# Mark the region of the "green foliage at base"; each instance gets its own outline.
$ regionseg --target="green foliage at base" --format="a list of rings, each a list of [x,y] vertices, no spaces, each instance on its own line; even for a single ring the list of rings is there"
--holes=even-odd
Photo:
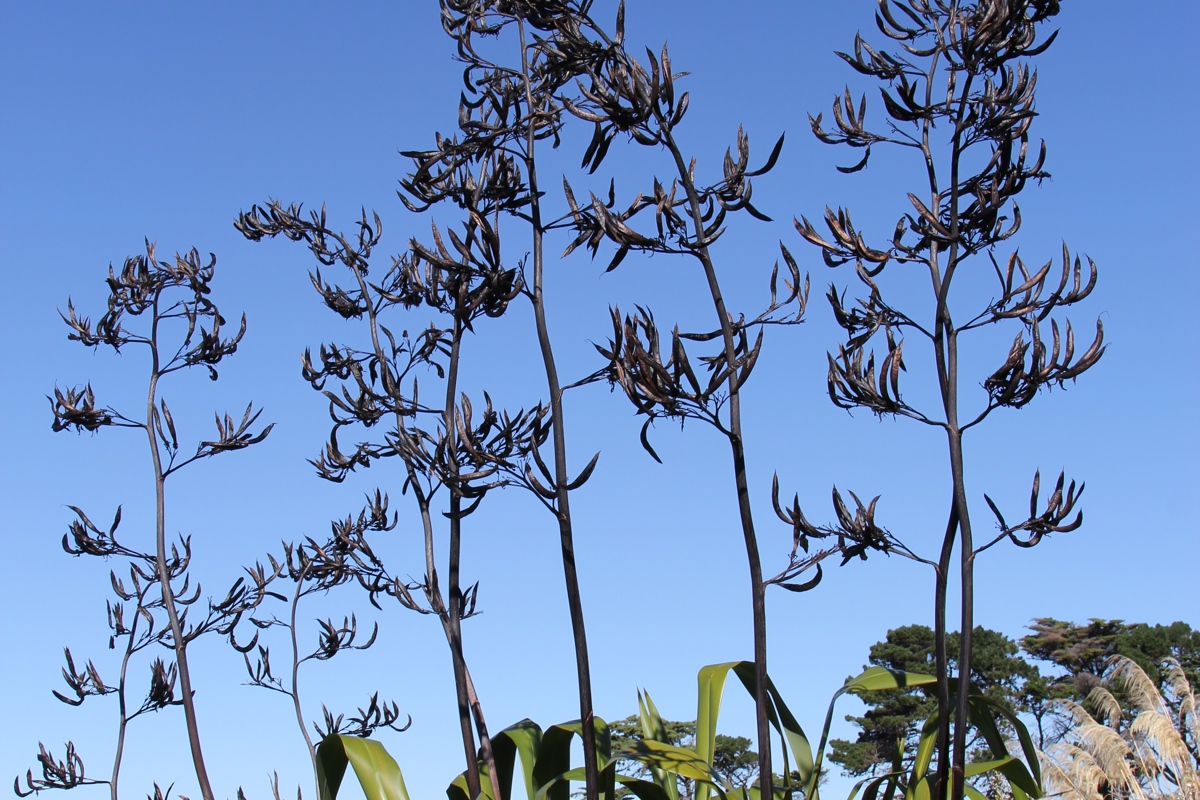
[[[597,761],[601,776],[600,797],[607,800],[630,794],[642,800],[680,800],[680,782],[694,788],[692,800],[763,800],[757,785],[736,780],[737,774],[717,755],[723,752],[716,729],[726,681],[732,671],[752,698],[755,694],[753,662],[742,661],[706,666],[698,674],[698,705],[695,725],[664,722],[648,693],[639,692],[638,736],[617,737],[622,746],[613,750],[613,729],[601,719],[595,719]],[[584,780],[583,768],[570,765],[570,747],[582,728],[578,721],[542,728],[527,718],[491,737],[501,798],[494,798],[486,766],[481,762],[481,800],[514,800],[513,783],[519,766],[527,800],[569,800],[569,782]],[[772,683],[768,684],[770,722],[785,743],[782,782],[774,791],[774,800],[788,800],[797,793],[809,800],[819,800],[820,776],[836,702],[843,694],[867,695],[919,688],[928,691],[936,682],[932,675],[873,667],[846,682],[831,700],[816,751]],[[1004,781],[1013,800],[1033,800],[1042,796],[1038,757],[1027,729],[1006,704],[981,692],[971,696],[969,721],[989,756],[968,766],[967,777],[991,776]],[[368,800],[409,800],[400,768],[379,742],[339,734],[325,739],[318,748],[320,800],[335,800],[348,763],[352,766]],[[899,793],[906,800],[931,800],[933,776],[929,773],[941,720],[935,712],[924,721],[911,768],[898,763],[893,771],[858,782],[850,800],[893,800]],[[447,791],[450,800],[469,800],[465,772],[454,779]],[[1024,760],[1009,754],[1007,731],[1015,735]],[[692,729],[692,747],[681,746],[683,730]],[[617,772],[622,764],[637,764],[636,775]],[[968,787],[972,800],[984,800],[976,788]]]

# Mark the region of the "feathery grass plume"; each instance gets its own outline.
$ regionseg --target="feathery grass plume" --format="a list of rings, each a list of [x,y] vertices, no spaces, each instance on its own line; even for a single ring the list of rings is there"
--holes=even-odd
[[[1191,747],[1193,752],[1200,751],[1200,721],[1197,717],[1197,713],[1195,692],[1186,677],[1186,673],[1178,661],[1171,659],[1167,662],[1169,667],[1167,684],[1170,688],[1171,692],[1179,701],[1179,709],[1178,714],[1180,730],[1191,740]]]
[[[1160,692],[1143,669],[1130,659],[1120,655],[1112,660],[1112,667],[1103,684],[1092,691],[1085,704],[1091,708],[1065,700],[1059,705],[1075,720],[1075,727],[1067,732],[1063,740],[1042,753],[1044,783],[1048,794],[1056,794],[1067,800],[1095,800],[1102,798],[1145,800],[1198,800],[1200,796],[1200,750],[1198,746],[1194,691],[1178,662],[1171,658],[1164,662],[1168,669],[1167,696]]]
[[[1053,757],[1043,757],[1043,779],[1047,787],[1053,787],[1056,794],[1066,800],[1102,800],[1103,796],[1098,788],[1107,782],[1105,772],[1087,751],[1069,742],[1060,742],[1053,746]]]

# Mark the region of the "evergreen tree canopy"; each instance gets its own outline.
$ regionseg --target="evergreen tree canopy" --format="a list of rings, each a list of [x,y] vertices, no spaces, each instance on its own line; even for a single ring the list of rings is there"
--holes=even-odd
[[[1056,696],[1082,700],[1108,673],[1114,656],[1124,656],[1135,662],[1158,687],[1162,687],[1168,675],[1160,668],[1168,656],[1179,661],[1193,686],[1200,677],[1200,632],[1194,630],[1186,623],[1177,621],[1168,625],[1125,622],[1121,620],[1092,619],[1081,625],[1049,618],[1038,618],[1029,628],[1034,632],[1022,638],[1021,647],[1033,660],[1051,663],[1065,673],[1051,680]]]
[[[833,740],[830,759],[841,766],[845,773],[858,776],[883,772],[902,756],[907,764],[922,723],[936,710],[936,699],[922,690],[912,689],[873,693],[862,698],[869,710],[861,717],[846,716],[861,729],[855,741]],[[1003,634],[978,626],[974,632],[971,680],[976,688],[1014,710],[1026,710],[1025,686],[1040,678],[1037,668],[1020,657],[1018,645]],[[870,647],[869,666],[930,675],[934,672],[934,631],[925,625],[910,625],[888,631],[886,639]],[[959,645],[959,634],[953,631],[948,638],[951,670],[957,670],[955,655]]]
[[[1031,716],[1036,724],[1037,745],[1043,750],[1070,730],[1070,719],[1060,713],[1059,700],[1085,704],[1090,691],[1108,680],[1118,657],[1129,658],[1163,691],[1171,678],[1163,663],[1168,657],[1177,660],[1192,687],[1200,686],[1200,633],[1182,621],[1164,625],[1093,619],[1081,625],[1048,617],[1035,619],[1019,645],[1001,633],[980,627],[975,628],[971,678],[975,688],[1017,712]],[[877,775],[890,769],[898,761],[909,766],[922,723],[936,711],[936,699],[923,690],[875,692],[862,698],[868,709],[862,716],[847,716],[860,730],[855,740],[832,740],[830,759],[851,776]],[[868,665],[921,674],[934,674],[934,632],[922,624],[891,629],[884,640],[871,646]],[[951,671],[955,672],[959,635],[955,632],[948,636]],[[1049,669],[1046,675],[1039,670],[1038,663]]]

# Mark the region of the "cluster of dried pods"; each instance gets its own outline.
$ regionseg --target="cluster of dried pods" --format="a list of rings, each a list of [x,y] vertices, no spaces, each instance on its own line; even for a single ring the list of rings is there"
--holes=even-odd
[[[1065,250],[1056,286],[1051,262],[1032,272],[1014,252],[1002,268],[993,251],[1022,225],[1015,196],[1045,173],[1045,145],[1029,156],[1036,76],[1026,64],[1055,38],[1038,39],[1039,26],[1059,12],[1054,0],[879,0],[878,28],[899,50],[883,50],[856,36],[852,54],[838,53],[855,71],[880,82],[887,129],[867,129],[865,96],[855,105],[849,89],[833,103],[834,132],[810,118],[819,141],[864,150],[862,159],[842,172],[865,170],[874,146],[909,148],[927,164],[928,186],[913,194],[887,245],[872,247],[844,209],[825,209],[823,234],[804,216],[794,226],[832,268],[852,262],[864,295],[850,302],[833,284],[826,295],[846,338],[828,358],[828,394],[835,405],[916,419],[947,433],[953,490],[940,557],[924,559],[876,521],[877,502],[833,489],[834,523],[813,525],[794,500],[781,504],[778,478],[772,483],[772,509],[793,534],[789,562],[776,576],[764,579],[755,529],[742,427],[741,392],[758,362],[767,328],[802,323],[811,285],[786,246],[770,274],[768,302],[752,317],[727,309],[713,250],[736,211],[770,222],[752,202],[754,180],[775,168],[784,142],[781,135],[761,167],[751,169],[749,138],[740,128],[716,178],[706,183],[675,137],[691,103],[666,47],[639,60],[625,46],[623,1],[611,35],[591,17],[591,0],[440,0],[442,24],[465,68],[456,134],[435,136],[433,149],[405,151],[413,170],[401,183],[400,199],[414,213],[448,205],[462,213],[458,227],[432,225],[429,244],[414,238],[376,279],[370,262],[383,234],[381,219],[363,211],[350,235],[329,227],[325,213],[273,201],[240,214],[235,226],[249,240],[281,237],[305,244],[318,264],[309,279],[326,306],[343,319],[364,321],[370,345],[323,344],[303,354],[303,378],[327,399],[332,422],[327,442],[312,463],[321,478],[337,482],[383,458],[397,458],[419,515],[425,570],[420,580],[398,578],[372,543],[399,523],[378,488],[360,513],[333,522],[329,540],[283,545],[283,554],[250,568],[198,623],[186,620],[201,591],[189,589],[190,538],[168,548],[163,532],[162,483],[171,473],[196,460],[259,443],[272,428],[255,429],[259,413],[217,417],[218,436],[182,459],[173,416],[156,391],[159,378],[189,366],[214,367],[236,349],[246,329],[223,339],[224,320],[208,298],[214,263],[193,252],[159,263],[152,248],[109,277],[109,310],[94,327],[67,303],[70,338],[89,346],[148,345],[153,358],[145,420],[97,404],[91,385],[54,391],[54,429],[143,428],[149,439],[159,494],[158,541],[152,553],[129,549],[103,530],[79,511],[63,546],[71,553],[128,559],[130,588],[113,574],[112,637],[127,640],[119,690],[104,682],[91,661],[81,670],[67,651],[68,703],[119,692],[122,724],[165,705],[184,705],[203,800],[211,800],[192,704],[186,645],[213,630],[244,654],[251,683],[289,696],[316,768],[315,748],[300,706],[299,665],[372,645],[376,630],[360,644],[356,616],[320,622],[315,650],[300,655],[296,609],[304,596],[357,584],[377,609],[384,597],[440,621],[450,647],[470,797],[480,795],[485,773],[501,797],[487,726],[465,657],[461,621],[475,614],[479,587],[461,578],[463,522],[495,488],[527,489],[557,520],[576,653],[587,800],[595,800],[600,787],[582,600],[576,572],[569,494],[590,479],[598,458],[569,477],[564,390],[602,380],[620,388],[644,420],[640,441],[653,458],[649,429],[657,418],[704,421],[728,441],[753,597],[759,790],[772,794],[765,590],[770,584],[803,593],[822,581],[822,562],[836,555],[843,564],[874,552],[900,555],[934,567],[940,714],[965,729],[966,681],[952,713],[948,679],[946,592],[955,542],[962,555],[962,671],[969,671],[973,557],[1005,538],[1026,547],[1082,524],[1077,487],[1062,475],[1043,507],[1036,474],[1028,518],[1011,526],[989,497],[1000,535],[975,548],[964,486],[962,434],[999,408],[1025,406],[1043,389],[1076,379],[1103,356],[1103,331],[1078,355],[1070,322],[1062,330],[1053,314],[1088,297],[1097,279]],[[561,229],[572,236],[561,257],[583,246],[595,257],[605,242],[616,248],[605,271],[617,269],[632,252],[692,258],[713,304],[713,326],[695,333],[673,328],[668,345],[649,308],[611,309],[613,337],[596,348],[604,363],[585,379],[562,386],[546,321],[544,288],[545,236]],[[528,409],[506,412],[485,391],[481,403],[458,390],[464,338],[523,299],[531,302],[549,399]],[[550,217],[538,176],[539,154],[576,121],[593,127],[579,169],[597,173],[618,135],[667,154],[669,175],[619,207],[615,182],[583,203],[564,177],[565,214]],[[1011,320],[1021,326],[1002,364],[984,379],[985,406],[965,424],[959,419],[958,335]],[[927,322],[888,301],[878,278],[890,264],[918,265],[933,278],[935,312]],[[907,334],[932,344],[941,408],[917,409],[900,394]],[[1000,283],[997,298],[961,325],[949,297],[959,267],[984,255]],[[374,696],[355,716],[324,711],[317,736],[401,728],[399,706]],[[87,778],[73,744],[62,761],[41,750],[42,779],[27,775],[27,791],[108,782],[115,800],[121,749],[110,782]],[[154,661],[148,695],[136,711],[125,712],[124,665],[153,643],[172,648],[174,662]],[[954,800],[963,797],[964,740],[941,726],[937,780]],[[259,633],[278,627],[291,635],[290,677],[278,675]],[[499,234],[504,219],[519,223],[523,256],[513,266]],[[159,323],[174,320],[186,330],[174,352],[159,341]],[[414,334],[391,319],[416,310],[435,317]],[[149,332],[129,331],[122,319],[151,312]],[[446,544],[443,589],[438,526],[444,517]],[[267,599],[288,604],[284,620],[266,611]],[[950,136],[944,153],[930,135],[938,125]],[[346,270],[344,286],[322,274],[334,266]],[[244,618],[256,628],[249,640],[237,640]],[[942,184],[935,164],[949,162],[951,181]],[[506,44],[513,57],[505,63],[490,57]],[[288,597],[275,582],[294,584]]]
[[[821,114],[809,120],[819,141],[864,150],[862,160],[842,172],[865,169],[873,146],[890,146],[911,150],[924,166],[928,185],[906,197],[913,211],[900,216],[888,245],[873,248],[855,228],[849,211],[825,209],[826,235],[804,216],[794,223],[800,236],[819,249],[830,268],[851,262],[864,292],[852,306],[834,285],[827,295],[846,340],[829,357],[828,392],[836,406],[910,418],[945,431],[952,488],[948,520],[939,558],[925,561],[934,568],[939,714],[958,731],[966,729],[969,683],[960,681],[956,702],[951,701],[948,678],[946,593],[957,541],[962,591],[960,672],[970,672],[973,623],[973,568],[976,555],[1006,538],[1028,548],[1050,533],[1076,530],[1083,520],[1077,506],[1082,489],[1060,475],[1054,491],[1039,511],[1040,474],[1035,476],[1028,518],[1010,525],[990,497],[984,496],[998,523],[999,535],[979,548],[974,543],[964,478],[963,434],[1001,407],[1024,407],[1043,389],[1065,385],[1095,365],[1104,353],[1103,328],[1098,320],[1093,344],[1078,354],[1069,321],[1063,335],[1054,314],[1085,299],[1096,285],[1096,268],[1089,258],[1087,279],[1082,264],[1064,248],[1057,286],[1051,277],[1052,261],[1031,272],[1014,251],[1002,269],[994,250],[1021,229],[1021,214],[1015,198],[1030,182],[1046,178],[1044,143],[1030,159],[1030,130],[1033,119],[1036,75],[1027,62],[1050,46],[1056,34],[1040,37],[1040,27],[1060,11],[1056,0],[990,0],[968,4],[938,0],[881,0],[876,21],[879,31],[898,46],[893,51],[874,47],[857,35],[852,53],[838,53],[856,72],[878,81],[887,119],[885,130],[867,128],[865,94],[856,107],[849,89],[832,104],[836,132],[824,129]],[[959,335],[1011,321],[1021,326],[1001,365],[982,380],[983,407],[966,417],[959,403]],[[932,345],[940,408],[919,409],[902,398],[900,387],[906,333]],[[933,313],[924,321],[888,301],[877,279],[891,263],[921,267],[933,290]],[[936,784],[931,791],[959,799],[965,791],[966,736],[951,737],[949,724],[939,728]],[[961,271],[987,257],[998,281],[996,299],[966,315],[951,299],[951,288]],[[876,371],[874,345],[882,338],[886,351]],[[1050,319],[1051,343],[1043,339],[1043,324]],[[937,145],[933,132],[945,132],[949,141]],[[835,495],[839,519],[846,519]]]
[[[117,681],[107,684],[92,661],[79,671],[68,648],[63,676],[74,697],[55,693],[61,701],[77,706],[90,696],[116,695],[119,706],[116,752],[108,779],[89,778],[72,742],[63,761],[57,760],[42,747],[38,757],[42,778],[26,773],[24,788],[16,784],[18,794],[90,784],[107,784],[112,800],[117,800],[127,725],[144,714],[174,705],[183,706],[191,756],[203,798],[214,798],[207,774],[194,704],[194,691],[187,659],[189,645],[210,632],[232,639],[237,624],[269,597],[271,576],[253,569],[233,583],[223,598],[202,600],[202,587],[191,579],[192,543],[188,535],[171,544],[166,534],[165,483],[170,476],[198,460],[252,446],[266,439],[273,426],[253,430],[259,415],[249,405],[239,422],[229,415],[216,415],[217,437],[199,442],[191,455],[182,454],[175,419],[160,392],[160,381],[171,373],[202,366],[215,381],[219,362],[235,353],[246,329],[245,316],[233,337],[222,335],[225,319],[209,297],[216,257],[204,262],[195,250],[161,261],[148,241],[145,254],[127,259],[119,273],[109,267],[107,309],[94,326],[89,318],[79,316],[70,300],[63,318],[70,330],[67,338],[92,348],[145,347],[149,355],[145,415],[137,419],[110,406],[98,406],[92,387],[56,389],[51,400],[54,430],[96,431],[107,426],[142,430],[147,437],[156,495],[155,537],[147,548],[130,547],[117,539],[121,508],[106,531],[94,523],[82,509],[71,507],[76,516],[62,542],[69,554],[123,559],[128,563],[128,583],[114,571],[109,572],[114,599],[106,603],[111,649],[124,642]],[[171,661],[159,657],[151,661],[149,686],[142,702],[136,703],[126,680],[136,656],[155,645],[168,649]],[[198,619],[188,615],[197,607],[205,609]],[[143,320],[134,326],[130,318]]]

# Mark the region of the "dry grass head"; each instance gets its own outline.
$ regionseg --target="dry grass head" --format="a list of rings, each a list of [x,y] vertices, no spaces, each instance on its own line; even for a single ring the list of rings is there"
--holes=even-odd
[[[1096,718],[1102,721],[1110,727],[1117,728],[1123,713],[1120,703],[1112,693],[1104,686],[1100,685],[1093,688],[1087,697],[1087,703],[1095,712]]]
[[[1178,728],[1185,736],[1190,737],[1193,748],[1200,751],[1200,721],[1197,717],[1197,707],[1195,693],[1180,663],[1175,658],[1168,658],[1165,663],[1168,667],[1167,682],[1171,692],[1178,702],[1179,712]]]
[[[1189,748],[1189,737],[1194,745],[1197,728],[1195,694],[1178,662],[1167,661],[1166,699],[1143,669],[1126,657],[1115,657],[1104,683],[1091,691],[1086,701],[1093,714],[1076,702],[1061,701],[1061,710],[1072,718],[1074,727],[1057,743],[1041,754],[1046,792],[1070,800],[1098,800],[1102,798],[1141,800],[1200,800],[1200,773],[1196,748]]]
[[[1136,662],[1124,656],[1116,656],[1110,662],[1111,669],[1106,681],[1107,685],[1117,690],[1126,700],[1132,711],[1139,712],[1152,711],[1165,713],[1165,703],[1154,682]]]
[[[1104,771],[1088,751],[1074,744],[1065,741],[1052,745],[1041,757],[1043,779],[1048,793],[1056,794],[1064,800],[1105,800],[1100,788],[1108,781]]]

